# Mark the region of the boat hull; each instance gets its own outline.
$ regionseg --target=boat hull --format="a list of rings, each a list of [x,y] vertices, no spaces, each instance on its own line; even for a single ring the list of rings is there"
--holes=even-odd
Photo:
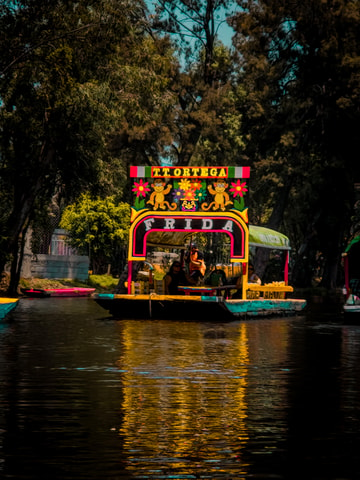
[[[220,321],[233,320],[237,318],[257,317],[275,315],[293,315],[302,311],[306,304],[306,300],[226,300],[222,297],[198,296],[186,296],[176,295],[172,296],[152,294],[148,295],[138,295],[96,294],[92,297],[98,304],[116,318],[123,319],[166,319],[208,321]]]
[[[344,323],[348,325],[360,325],[360,306],[358,303],[357,305],[345,304],[343,307],[344,319]]]
[[[2,297],[0,299],[0,320],[4,318],[16,307],[18,303],[18,299]]]
[[[267,299],[245,300],[238,299],[236,300],[225,300],[224,303],[233,316],[238,317],[260,317],[271,316],[294,315],[302,312],[306,305],[306,300],[300,299]]]
[[[347,299],[344,305],[343,304],[344,323],[350,325],[360,325],[360,299],[357,295],[351,294],[350,294]]]
[[[148,295],[135,295],[95,294],[93,297],[97,303],[115,317],[121,319],[165,319],[188,320],[210,320],[214,318],[221,320],[232,319],[230,312],[224,306],[219,297],[212,297],[188,296],[176,295],[170,296],[152,294]]]

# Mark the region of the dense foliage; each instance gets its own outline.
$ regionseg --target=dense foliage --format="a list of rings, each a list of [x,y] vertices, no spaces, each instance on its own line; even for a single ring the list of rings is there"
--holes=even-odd
[[[360,167],[358,163],[360,110],[360,6],[358,0],[334,0],[291,2],[284,0],[178,0],[156,0],[154,11],[148,12],[142,0],[14,1],[6,0],[0,3],[0,214],[0,270],[12,259],[12,292],[16,290],[21,263],[21,251],[27,228],[41,223],[50,203],[55,197],[60,212],[86,191],[93,198],[105,199],[110,196],[115,207],[121,201],[128,201],[130,193],[127,174],[129,164],[158,164],[163,161],[181,164],[238,164],[252,166],[250,221],[280,230],[289,235],[294,248],[293,283],[309,286],[317,257],[323,258],[322,282],[330,288],[339,280],[340,254],[349,231],[354,203],[354,183],[359,181]],[[234,30],[233,47],[223,45],[217,32],[226,19]],[[101,239],[102,248],[106,251],[106,238]]]
[[[234,65],[230,48],[222,43],[219,37],[219,30],[225,21],[227,9],[236,4],[232,1],[224,0],[211,0],[190,2],[186,0],[158,0],[152,20],[152,27],[155,31],[168,35],[176,47],[178,55],[182,62],[181,69],[176,82],[172,87],[176,95],[174,106],[175,114],[170,129],[171,135],[167,144],[167,159],[180,165],[197,164],[217,165],[238,164],[244,145],[244,141],[241,129],[242,113],[239,108],[243,103],[244,89],[234,82]]]
[[[114,197],[107,197],[103,200],[99,198],[93,199],[87,194],[83,194],[76,202],[66,207],[62,216],[60,227],[68,231],[70,235],[69,240],[70,245],[75,248],[81,254],[90,256],[90,268],[96,274],[106,273],[107,265],[112,264],[116,265],[117,260],[123,247],[127,245],[129,226],[130,228],[130,207],[127,203],[119,202],[115,202]]]
[[[140,81],[135,85],[136,69],[144,75],[147,55],[160,70],[163,56],[154,47],[149,54],[147,46],[149,39],[142,2],[124,0],[57,2],[25,0],[16,2],[6,0],[0,4],[0,100],[0,272],[6,261],[12,260],[12,284],[9,289],[15,291],[20,269],[18,262],[20,239],[24,238],[28,225],[36,221],[37,212],[44,210],[55,192],[60,203],[66,204],[86,190],[105,195],[116,192],[120,198],[126,175],[126,164],[118,156],[119,151],[111,148],[111,138],[126,128],[134,136],[138,125],[135,119],[142,117],[142,125],[151,122],[144,93],[140,94],[143,101],[140,107],[134,100],[133,92],[138,90]],[[151,96],[153,103],[162,104],[160,92],[157,100]],[[148,114],[142,116],[142,109]]]
[[[242,9],[232,20],[236,33],[234,41],[239,58],[239,80],[247,90],[243,122],[244,131],[250,139],[246,149],[256,168],[253,198],[260,207],[259,217],[271,227],[286,229],[299,253],[293,273],[296,284],[309,285],[313,269],[319,251],[324,259],[322,282],[327,287],[335,286],[338,273],[337,269],[354,202],[354,183],[358,181],[360,172],[357,157],[359,146],[358,130],[360,119],[359,97],[360,89],[360,6],[359,2],[338,0],[290,2],[284,0],[256,1],[237,1]]]

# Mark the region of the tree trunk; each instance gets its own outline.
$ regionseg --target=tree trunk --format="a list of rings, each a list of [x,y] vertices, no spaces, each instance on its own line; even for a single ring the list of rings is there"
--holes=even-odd
[[[11,268],[11,274],[9,286],[8,291],[9,296],[16,296],[18,292],[17,292],[20,280],[22,264],[23,262],[24,253],[26,241],[26,236],[28,229],[28,223],[24,229],[21,236],[20,248],[19,252],[19,245],[17,245],[17,252],[14,252]]]
[[[43,182],[43,177],[40,175],[33,179],[22,179],[15,187],[15,200],[12,212],[7,220],[4,235],[6,239],[1,246],[4,252],[9,253],[14,253],[18,254],[18,242],[25,225],[31,216],[35,201],[41,191]],[[38,167],[38,171],[41,172],[43,168],[46,172],[46,167],[51,163],[55,155],[55,151],[52,146],[46,149],[46,141],[42,148],[42,152],[39,158]],[[5,258],[1,256],[0,265],[0,272],[4,271],[6,262]],[[21,264],[16,267],[21,270]]]

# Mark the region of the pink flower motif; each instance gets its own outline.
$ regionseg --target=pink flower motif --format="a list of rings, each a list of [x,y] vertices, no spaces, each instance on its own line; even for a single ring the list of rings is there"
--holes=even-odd
[[[248,190],[246,187],[246,182],[241,183],[239,179],[238,179],[236,183],[232,182],[231,183],[231,187],[228,192],[232,192],[233,196],[234,197],[238,196],[243,197],[244,193],[248,191]]]
[[[134,181],[134,186],[132,190],[134,192],[135,192],[137,197],[141,196],[146,197],[147,191],[148,193],[151,189],[148,187],[148,183],[150,182],[143,182],[143,181],[141,178],[139,183],[135,182]]]

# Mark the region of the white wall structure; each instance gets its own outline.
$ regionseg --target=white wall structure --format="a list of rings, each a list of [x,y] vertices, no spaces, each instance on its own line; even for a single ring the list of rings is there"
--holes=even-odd
[[[76,279],[82,281],[88,280],[89,264],[89,256],[77,255],[75,250],[74,250],[66,244],[66,240],[67,234],[65,230],[60,229],[56,229],[53,234],[51,240],[51,244],[49,250],[49,254],[34,254],[31,250],[31,233],[28,237],[25,248],[21,276],[27,278],[68,279]]]

